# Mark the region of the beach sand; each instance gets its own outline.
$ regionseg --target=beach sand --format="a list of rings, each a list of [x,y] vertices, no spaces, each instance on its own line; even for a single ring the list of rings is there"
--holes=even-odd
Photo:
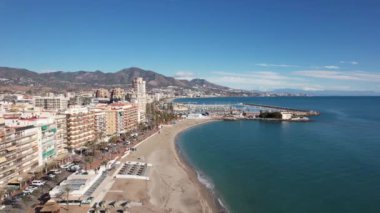
[[[182,120],[171,126],[164,126],[159,133],[149,138],[137,147],[137,151],[131,153],[126,159],[128,161],[138,161],[138,157],[142,161],[153,164],[148,174],[150,181],[141,180],[121,179],[116,180],[109,192],[105,195],[105,200],[127,200],[142,201],[143,205],[138,207],[133,207],[128,210],[131,212],[218,212],[219,210],[217,203],[209,190],[208,190],[198,181],[196,173],[181,159],[176,150],[175,141],[177,134],[193,126],[212,121],[210,120]]]

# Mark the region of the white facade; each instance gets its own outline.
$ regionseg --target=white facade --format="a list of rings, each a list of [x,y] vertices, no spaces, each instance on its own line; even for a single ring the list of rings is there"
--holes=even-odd
[[[33,115],[26,113],[19,118],[13,119],[6,119],[5,121],[7,126],[16,127],[21,127],[34,126],[37,130],[38,157],[38,165],[42,165],[50,159],[56,157],[57,153],[56,143],[56,139],[57,127],[54,121],[53,115],[49,115],[48,117],[39,117],[35,115],[31,116]]]
[[[292,113],[286,112],[281,112],[282,118],[284,120],[290,120],[292,117]]]
[[[137,102],[138,106],[139,119],[138,122],[140,123],[145,121],[146,107],[147,102],[146,87],[146,83],[143,79],[139,77],[140,78],[135,78],[133,81],[133,87]]]

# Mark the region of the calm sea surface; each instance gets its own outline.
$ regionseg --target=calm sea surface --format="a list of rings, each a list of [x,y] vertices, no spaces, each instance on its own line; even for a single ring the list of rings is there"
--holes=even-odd
[[[282,97],[280,98],[219,98],[197,99],[178,99],[177,102],[218,103],[257,103],[317,110],[321,112],[321,116],[313,118],[314,122],[300,123],[257,121],[218,121],[193,128],[179,135],[177,142],[184,157],[198,170],[202,177],[208,179],[214,190],[231,212],[288,213],[371,212],[380,213],[380,97]]]

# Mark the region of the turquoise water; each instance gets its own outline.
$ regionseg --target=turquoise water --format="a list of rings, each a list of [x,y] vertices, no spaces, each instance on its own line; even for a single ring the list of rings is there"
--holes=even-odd
[[[228,98],[188,99],[176,100],[183,102],[216,103],[227,103],[249,102],[317,110],[321,111],[321,116],[313,118],[314,122],[302,123],[275,122],[261,121],[218,121],[193,128],[179,135],[177,143],[185,158],[214,185],[214,190],[231,212],[287,213],[340,212],[380,212],[380,112],[380,97],[288,97],[286,98]]]

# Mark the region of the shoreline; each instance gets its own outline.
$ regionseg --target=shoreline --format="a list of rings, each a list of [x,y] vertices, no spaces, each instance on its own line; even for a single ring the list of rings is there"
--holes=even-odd
[[[206,199],[208,203],[210,203],[216,207],[213,210],[213,212],[218,212],[223,213],[228,211],[224,206],[220,204],[219,198],[216,193],[216,192],[209,188],[199,180],[198,175],[199,175],[197,169],[192,165],[191,164],[182,153],[180,148],[178,144],[177,145],[179,135],[195,127],[198,127],[205,124],[213,122],[220,121],[215,119],[211,119],[206,122],[198,124],[193,125],[177,133],[174,140],[175,150],[175,154],[180,166],[185,170],[189,177],[192,181],[199,189],[204,198]]]
[[[112,187],[107,193],[105,200],[128,200],[141,201],[144,205],[133,207],[129,210],[133,212],[205,212],[209,213],[214,212],[228,212],[223,208],[214,192],[201,183],[196,169],[185,160],[177,146],[178,135],[194,127],[208,123],[218,121],[213,119],[186,119],[177,121],[177,123],[173,125],[164,126],[160,129],[160,133],[156,133],[139,144],[136,151],[130,153],[123,161],[140,161],[152,164],[148,172],[149,180],[147,181],[126,179],[116,180]]]

